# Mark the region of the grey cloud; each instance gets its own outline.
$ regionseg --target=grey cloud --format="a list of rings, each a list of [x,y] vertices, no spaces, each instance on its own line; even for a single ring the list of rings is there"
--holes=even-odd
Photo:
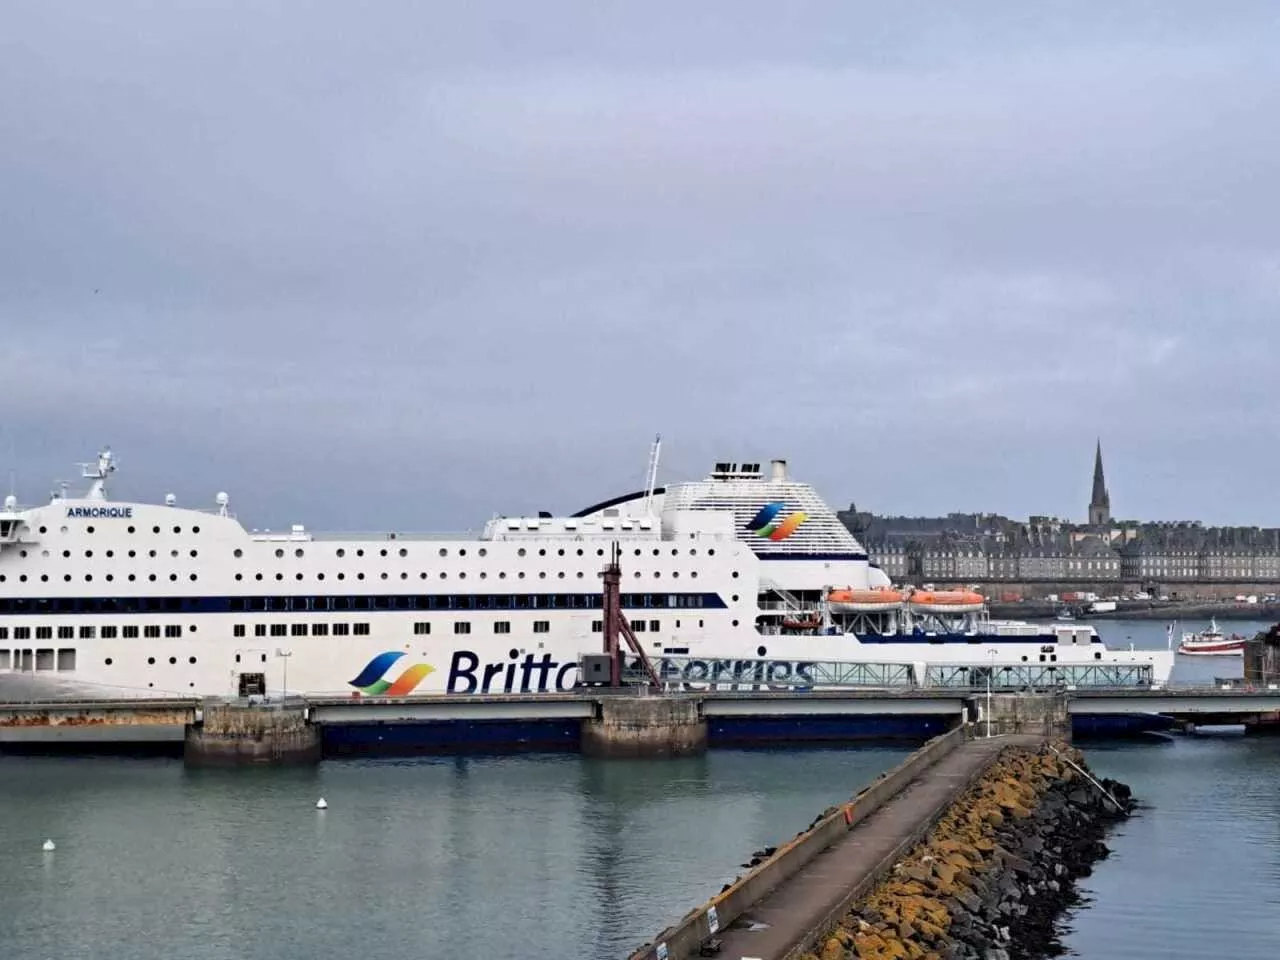
[[[439,8],[385,4],[357,15],[339,5],[261,4],[232,16],[219,4],[122,4],[76,11],[16,4],[0,42],[0,323],[6,345],[1,446],[11,439],[32,494],[108,438],[128,465],[121,489],[205,499],[227,486],[252,524],[473,527],[492,511],[575,507],[640,483],[651,433],[667,434],[672,479],[727,456],[786,456],[832,500],[903,512],[965,508],[1078,513],[1086,495],[1093,435],[1103,433],[1117,506],[1146,515],[1280,523],[1253,477],[1274,465],[1270,361],[1277,354],[1276,25],[1269,4],[1240,5],[1233,19],[1195,4],[1110,4],[1086,21],[1075,4],[988,5],[980,11],[881,10],[878,5],[728,3],[667,12],[617,3]],[[1207,474],[1181,465],[1239,450],[1241,469]]]

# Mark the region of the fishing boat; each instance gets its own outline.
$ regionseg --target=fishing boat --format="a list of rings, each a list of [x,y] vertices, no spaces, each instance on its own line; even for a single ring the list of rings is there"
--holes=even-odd
[[[1216,619],[1211,619],[1209,628],[1199,633],[1184,632],[1176,652],[1184,655],[1199,656],[1242,656],[1246,639],[1238,634],[1224,635],[1217,626]],[[1172,635],[1172,624],[1169,629]]]

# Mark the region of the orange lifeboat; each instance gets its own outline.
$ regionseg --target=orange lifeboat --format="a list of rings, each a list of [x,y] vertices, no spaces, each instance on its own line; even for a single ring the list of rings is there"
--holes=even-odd
[[[844,588],[832,590],[827,594],[827,601],[834,612],[882,612],[894,609],[900,606],[904,599],[902,592],[889,589],[858,589]]]
[[[915,611],[930,613],[961,613],[981,611],[985,606],[985,599],[982,595],[972,591],[916,591],[909,598],[910,607]]]

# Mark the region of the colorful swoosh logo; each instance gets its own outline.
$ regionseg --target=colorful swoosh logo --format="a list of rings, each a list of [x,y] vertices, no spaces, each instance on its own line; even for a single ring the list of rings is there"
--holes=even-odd
[[[428,664],[420,663],[410,665],[393,681],[386,680],[384,676],[390,667],[406,655],[402,652],[391,651],[381,653],[374,657],[349,684],[367,695],[396,697],[409,695],[435,668]]]
[[[773,541],[778,541],[788,538],[808,518],[803,511],[798,511],[788,516],[780,522],[776,520],[785,508],[784,502],[773,502],[765,505],[747,525],[747,529]]]

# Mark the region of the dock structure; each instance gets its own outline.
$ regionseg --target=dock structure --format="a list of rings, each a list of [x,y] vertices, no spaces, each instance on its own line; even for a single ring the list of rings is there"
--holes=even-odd
[[[934,739],[860,793],[836,809],[706,903],[693,910],[631,955],[630,960],[676,960],[710,954],[766,960],[790,960],[829,927],[927,833],[953,802],[981,776],[1007,745],[1038,746],[1043,738],[1036,736],[1000,736],[976,739],[967,725]]]
[[[1186,726],[1236,724],[1251,732],[1280,732],[1280,687],[1257,688],[1234,684],[1211,687],[1051,689],[1047,691],[942,687],[647,692],[580,689],[560,694],[430,695],[395,698],[338,696],[291,698],[287,704],[189,698],[73,699],[0,703],[0,750],[92,750],[103,747],[160,746],[211,757],[221,736],[224,756],[277,760],[380,753],[496,753],[551,750],[613,756],[672,756],[698,752],[707,747],[900,740],[918,743],[970,721],[984,733],[1037,734],[1068,729],[1077,736],[1128,734]]]

